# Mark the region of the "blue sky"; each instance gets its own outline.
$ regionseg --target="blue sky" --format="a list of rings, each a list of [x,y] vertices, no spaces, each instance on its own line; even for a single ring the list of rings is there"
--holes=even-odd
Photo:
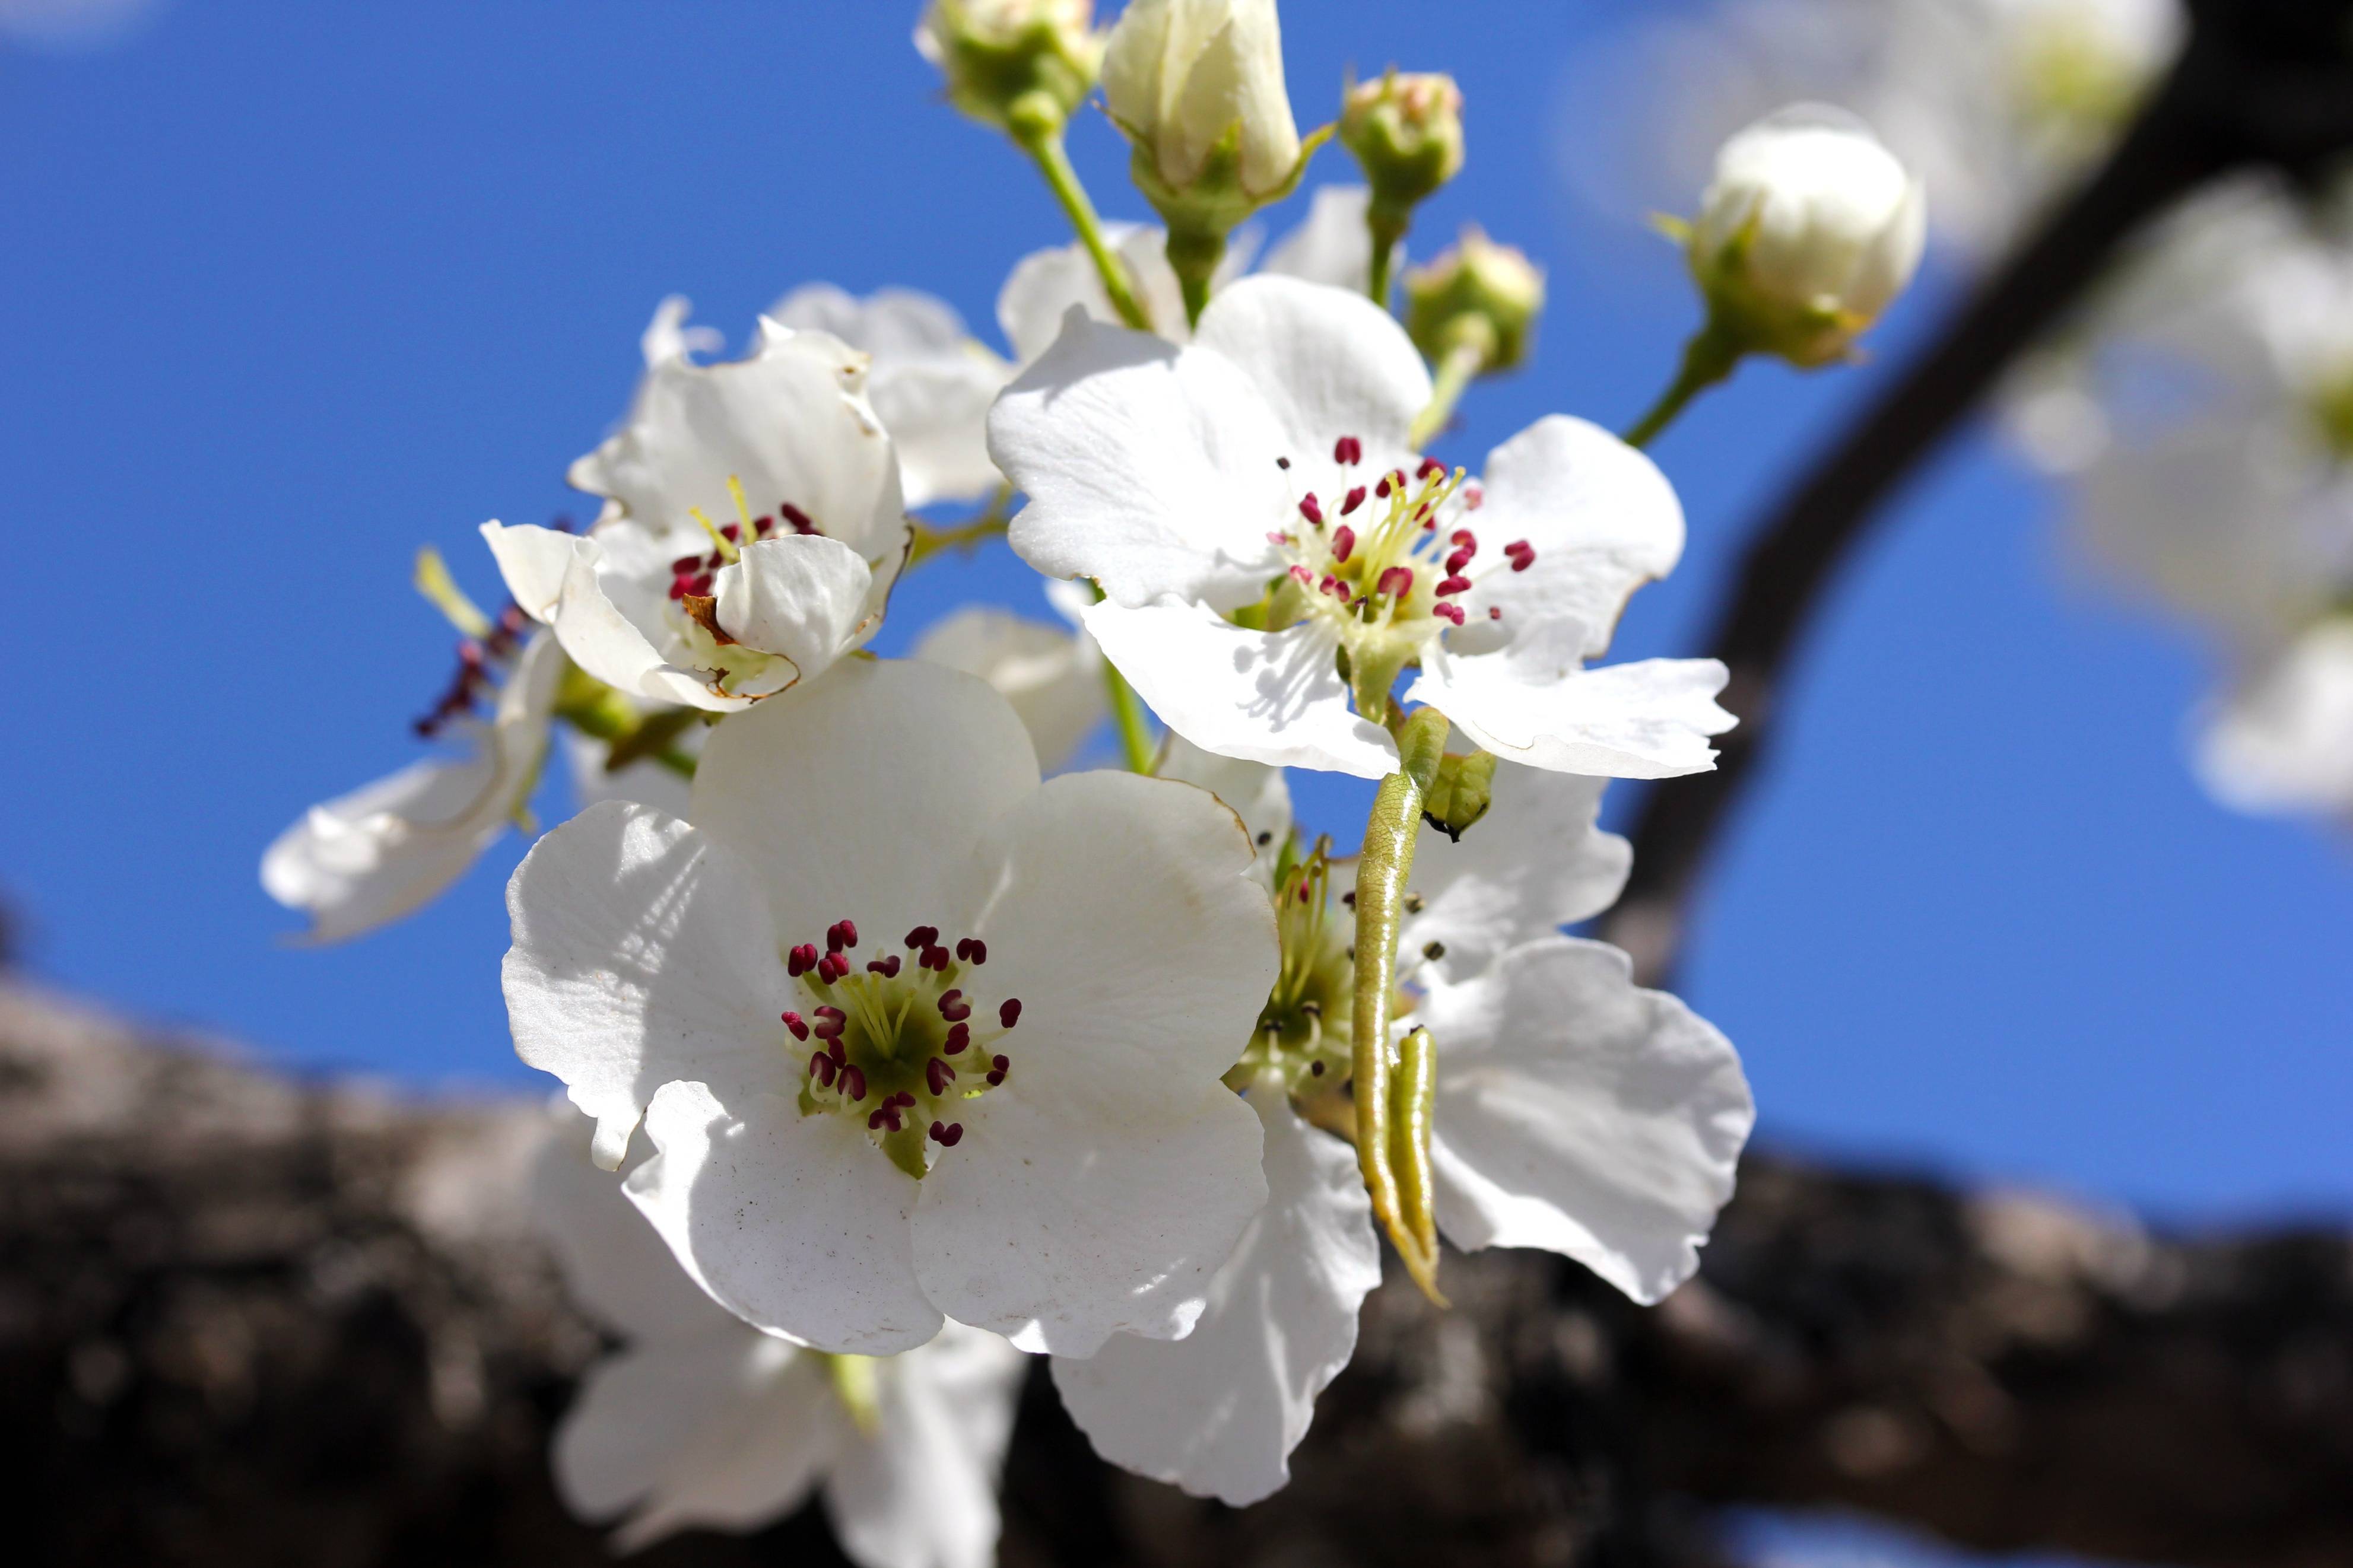
[[[473,525],[587,512],[561,475],[622,409],[646,316],[670,291],[740,342],[760,307],[801,280],[933,289],[991,336],[994,291],[1016,258],[1062,237],[1051,203],[1008,151],[946,109],[906,38],[915,6],[773,0],[419,0],[393,9],[286,0],[178,0],[111,49],[61,53],[0,43],[0,343],[5,749],[0,751],[0,887],[29,920],[32,966],[52,983],[240,1038],[278,1061],[427,1081],[527,1082],[509,1051],[496,984],[512,842],[426,915],[348,948],[301,952],[254,879],[259,848],[304,806],[408,760],[407,726],[448,673],[448,634],[406,585],[412,552],[432,541],[488,595]],[[1842,584],[1792,693],[1780,765],[1738,826],[1699,913],[1685,992],[1742,1047],[1775,1141],[2062,1188],[2187,1219],[2353,1210],[2345,949],[2353,922],[2353,859],[2322,829],[2232,817],[2202,798],[2180,765],[2180,731],[2206,673],[2189,637],[2075,586],[2062,564],[2056,500],[1977,435],[1945,455]],[[1285,0],[1288,63],[1303,121],[1327,115],[1346,66],[1450,68],[1469,93],[1472,166],[1425,216],[1423,246],[1474,217],[1549,265],[1555,295],[1534,369],[1475,392],[1450,454],[1466,459],[1555,408],[1623,425],[1662,382],[1694,311],[1668,250],[1643,251],[1565,193],[1557,95],[1578,53],[1634,7]],[[1808,377],[1760,365],[1699,407],[1657,450],[1691,511],[1687,564],[1638,598],[1620,652],[1690,653],[1741,527],[1879,370]],[[895,605],[886,651],[961,597],[1039,607],[1026,571],[1001,550],[919,577]],[[1088,118],[1072,151],[1106,209],[1139,216],[1110,127]],[[1950,301],[1955,279],[1934,270],[1879,337],[1881,367]],[[1338,786],[1304,792],[1337,834],[1356,796]]]

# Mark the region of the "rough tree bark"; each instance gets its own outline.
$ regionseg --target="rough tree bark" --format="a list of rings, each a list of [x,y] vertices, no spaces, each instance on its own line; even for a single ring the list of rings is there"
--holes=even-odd
[[[1007,1567],[1626,1564],[1717,1564],[1709,1511],[1726,1504],[1860,1508],[1982,1548],[2044,1547],[2210,1568],[2316,1568],[2353,1562],[2353,1240],[2323,1231],[2170,1241],[2031,1197],[1966,1197],[1928,1180],[1843,1173],[1756,1156],[1695,1281],[1654,1311],[1635,1309],[1577,1268],[1535,1254],[1449,1258],[1450,1314],[1394,1282],[1370,1300],[1357,1363],[1326,1395],[1288,1491],[1247,1511],[1208,1506],[1102,1467],[1033,1378],[1008,1471]],[[544,1442],[598,1336],[569,1309],[517,1203],[540,1114],[533,1104],[425,1102],[268,1074],[212,1042],[155,1039],[24,988],[0,984],[0,1462],[16,1563],[568,1565],[606,1561],[596,1534],[566,1519],[546,1479]],[[747,1540],[696,1534],[645,1553],[649,1565],[839,1563],[813,1513]]]

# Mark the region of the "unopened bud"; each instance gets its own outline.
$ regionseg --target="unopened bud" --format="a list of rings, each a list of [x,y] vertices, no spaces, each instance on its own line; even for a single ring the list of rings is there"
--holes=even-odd
[[[1922,185],[1861,121],[1837,110],[1800,105],[1774,114],[1732,137],[1722,149],[1698,218],[1685,237],[1689,266],[1709,305],[1712,329],[1738,351],[1769,353],[1808,368],[1839,360],[1905,287],[1918,266],[1926,236]]]
[[[1435,780],[1424,795],[1423,814],[1426,824],[1455,841],[1486,814],[1492,803],[1493,781],[1498,759],[1484,752],[1473,752],[1466,755],[1448,753],[1441,759]]]
[[[1102,65],[1103,42],[1092,27],[1092,0],[932,0],[917,26],[913,40],[920,53],[943,71],[951,101],[966,115],[1021,136],[1056,132],[1093,89]]]
[[[1474,226],[1465,230],[1457,247],[1405,276],[1408,332],[1428,358],[1440,363],[1462,350],[1477,352],[1482,374],[1510,368],[1525,359],[1545,298],[1544,275],[1519,249],[1493,243]]]
[[[1441,74],[1389,72],[1381,78],[1352,86],[1345,93],[1337,134],[1364,167],[1375,206],[1386,209],[1400,220],[1461,171],[1465,158],[1461,92],[1451,78]]]
[[[1103,63],[1103,87],[1109,113],[1134,143],[1133,173],[1139,187],[1176,231],[1222,237],[1257,207],[1290,194],[1304,167],[1305,153],[1286,92],[1275,0],[1132,0],[1109,34]]]

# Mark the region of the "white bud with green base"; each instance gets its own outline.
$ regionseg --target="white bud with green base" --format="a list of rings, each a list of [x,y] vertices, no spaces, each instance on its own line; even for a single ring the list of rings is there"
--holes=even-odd
[[[1103,39],[1092,27],[1092,0],[932,0],[915,31],[917,50],[943,71],[950,101],[970,117],[1019,136],[1058,130],[1094,89],[1103,57]]]
[[[1401,73],[1392,70],[1377,79],[1351,85],[1345,92],[1337,135],[1363,166],[1371,194],[1366,216],[1374,244],[1373,299],[1386,305],[1390,258],[1409,229],[1413,210],[1460,172],[1465,158],[1461,91],[1451,77],[1434,73]]]
[[[1198,319],[1230,231],[1259,208],[1292,194],[1326,130],[1301,138],[1288,98],[1282,62],[1280,28],[1273,0],[1133,0],[1110,33],[1103,63],[1103,87],[1109,113],[1134,144],[1131,175],[1168,226],[1168,258],[1183,284],[1188,313]]]

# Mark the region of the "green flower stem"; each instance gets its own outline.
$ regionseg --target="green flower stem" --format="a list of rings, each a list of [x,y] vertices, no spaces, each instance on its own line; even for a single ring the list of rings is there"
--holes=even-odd
[[[1488,357],[1486,349],[1476,341],[1463,341],[1449,350],[1438,364],[1431,400],[1409,428],[1409,444],[1419,451],[1450,422],[1464,392],[1483,369]]]
[[[1130,772],[1148,777],[1156,772],[1157,750],[1152,741],[1143,704],[1136,693],[1108,657],[1102,658],[1102,669],[1109,704],[1121,740],[1124,762]],[[1092,584],[1097,604],[1106,597],[1099,584]]]
[[[1742,354],[1735,341],[1712,321],[1691,338],[1686,345],[1676,377],[1648,413],[1623,437],[1636,447],[1646,447],[1662,433],[1699,393],[1728,378]]]
[[[1368,293],[1373,301],[1386,310],[1390,308],[1394,260],[1398,247],[1408,231],[1408,221],[1402,216],[1385,213],[1378,202],[1368,203],[1366,219],[1372,245],[1368,286]]]
[[[987,510],[964,523],[939,529],[918,521],[913,523],[913,540],[905,564],[910,569],[951,549],[969,552],[988,539],[1003,535],[1008,531],[1015,491],[1009,483],[1001,484]]]
[[[1017,122],[1013,128],[1014,139],[1036,163],[1098,270],[1107,296],[1123,322],[1136,330],[1149,331],[1153,326],[1118,255],[1110,247],[1095,209],[1067,156],[1061,126]]]
[[[1354,1092],[1359,1164],[1373,1208],[1415,1280],[1435,1300],[1438,1256],[1430,1202],[1428,1100],[1431,1077],[1427,1031],[1394,1062],[1388,1038],[1396,990],[1396,949],[1426,792],[1436,777],[1449,728],[1444,715],[1425,707],[1396,727],[1402,768],[1383,781],[1368,819],[1358,866],[1352,1033]]]
[[[1187,229],[1171,226],[1165,251],[1178,279],[1189,326],[1197,326],[1210,299],[1216,273],[1224,258],[1227,245],[1225,233],[1217,230]]]

